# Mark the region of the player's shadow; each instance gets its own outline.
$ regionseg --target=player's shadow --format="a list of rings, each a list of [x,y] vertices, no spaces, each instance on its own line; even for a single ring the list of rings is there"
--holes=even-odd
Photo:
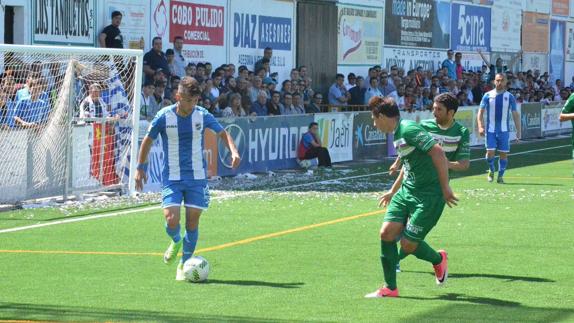
[[[539,283],[553,283],[557,281],[550,279],[546,278],[534,277],[523,276],[507,275],[494,274],[478,273],[449,273],[449,278],[488,278],[495,279],[504,280],[508,282],[519,281]],[[411,271],[403,270],[403,272],[410,273],[416,273],[434,275],[434,273],[419,271]]]
[[[247,286],[258,287],[285,288],[286,289],[299,288],[305,284],[302,282],[288,283],[272,282],[249,280],[230,280],[214,279],[210,279],[204,284],[227,285]]]
[[[485,297],[479,297],[456,293],[446,293],[448,294],[439,295],[435,297],[421,297],[405,296],[401,296],[401,298],[419,300],[441,300],[448,301],[469,303],[473,304],[490,305],[508,307],[517,307],[521,306],[521,303],[517,302]]]

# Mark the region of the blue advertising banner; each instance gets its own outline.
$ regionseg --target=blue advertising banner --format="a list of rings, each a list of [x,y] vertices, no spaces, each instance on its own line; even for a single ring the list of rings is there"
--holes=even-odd
[[[369,158],[379,159],[386,156],[386,134],[381,132],[374,126],[371,112],[360,112],[355,114],[353,121],[353,159],[355,160]]]
[[[451,25],[451,48],[456,51],[475,51],[480,50],[484,52],[490,52],[491,24],[491,8],[477,6],[453,3],[451,9],[452,14]]]
[[[565,55],[564,51],[565,35],[565,29],[566,25],[564,21],[551,20],[550,31],[550,38],[549,73],[551,78],[551,82],[553,82],[557,79],[560,79],[564,81],[564,63]]]
[[[314,120],[313,115],[302,115],[300,116],[280,116],[249,118],[223,119],[219,120],[235,141],[241,158],[240,166],[236,169],[231,169],[231,161],[230,152],[219,139],[218,144],[218,175],[223,176],[234,175],[247,172],[265,172],[271,170],[293,168],[298,168],[296,160],[298,144],[302,136],[308,129],[309,124]]]

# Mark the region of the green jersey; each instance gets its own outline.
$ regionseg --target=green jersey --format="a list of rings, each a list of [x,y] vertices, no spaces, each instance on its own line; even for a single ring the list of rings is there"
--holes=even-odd
[[[561,112],[565,114],[574,113],[574,94],[573,94],[571,95],[570,95],[564,106]],[[574,120],[571,120],[573,128],[572,135],[572,143],[574,147]]]
[[[432,159],[428,154],[432,147],[437,143],[430,134],[414,121],[406,120],[400,120],[394,133],[394,146],[403,164],[404,174],[404,179],[402,185],[409,190],[416,190],[420,192],[440,192],[441,190],[437,172],[434,166]]]
[[[420,125],[423,129],[427,130],[443,149],[448,160],[454,162],[454,161],[469,160],[470,158],[470,148],[469,141],[470,135],[468,129],[456,121],[447,129],[441,129],[434,119],[422,121]]]

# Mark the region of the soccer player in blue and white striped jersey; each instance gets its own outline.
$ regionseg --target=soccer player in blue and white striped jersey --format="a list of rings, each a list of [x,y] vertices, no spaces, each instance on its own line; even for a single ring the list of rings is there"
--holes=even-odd
[[[136,175],[136,189],[141,190],[146,179],[147,157],[153,142],[158,136],[162,137],[164,160],[162,175],[162,205],[166,222],[166,231],[172,240],[164,255],[164,262],[168,264],[173,263],[181,246],[183,245],[183,255],[177,269],[176,280],[184,280],[183,269],[183,263],[192,257],[198,238],[198,228],[199,218],[203,210],[208,209],[209,199],[209,192],[207,183],[206,164],[203,153],[204,143],[204,133],[207,127],[216,132],[231,152],[232,158],[232,167],[237,167],[241,161],[234,142],[218,121],[205,109],[196,105],[201,93],[197,80],[191,77],[186,77],[180,82],[177,94],[178,103],[164,108],[158,112],[152,121],[147,134],[141,144]],[[180,208],[183,201],[186,212],[186,232],[183,238],[180,232]]]
[[[520,138],[521,128],[520,115],[516,107],[516,101],[514,96],[506,90],[507,79],[505,73],[499,73],[494,77],[495,89],[484,94],[477,117],[478,128],[481,136],[486,136],[486,160],[489,167],[487,181],[492,182],[494,178],[495,166],[494,162],[495,158],[495,151],[498,150],[499,154],[499,168],[497,182],[504,183],[503,176],[508,164],[508,154],[510,150],[509,136],[510,126],[510,116],[512,115],[517,134],[517,142]],[[486,127],[484,127],[484,122],[483,117],[486,111]]]

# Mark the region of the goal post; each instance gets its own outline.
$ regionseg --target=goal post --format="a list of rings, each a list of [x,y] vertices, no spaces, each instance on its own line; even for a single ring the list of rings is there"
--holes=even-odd
[[[0,189],[5,194],[0,194],[0,203],[17,203],[25,200],[61,196],[65,198],[83,193],[114,189],[120,189],[125,193],[133,193],[135,189],[135,166],[137,158],[140,106],[143,69],[143,52],[139,50],[69,47],[12,45],[0,45]]]

